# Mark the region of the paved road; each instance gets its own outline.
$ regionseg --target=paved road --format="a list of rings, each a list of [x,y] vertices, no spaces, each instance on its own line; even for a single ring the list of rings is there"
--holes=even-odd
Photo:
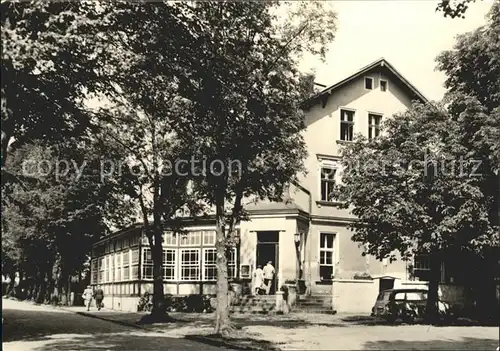
[[[47,306],[38,306],[6,299],[2,299],[3,335],[3,350],[8,351],[41,350],[156,350],[221,350],[223,349],[192,341],[183,339],[165,337],[160,333],[147,332],[101,320],[87,317]]]

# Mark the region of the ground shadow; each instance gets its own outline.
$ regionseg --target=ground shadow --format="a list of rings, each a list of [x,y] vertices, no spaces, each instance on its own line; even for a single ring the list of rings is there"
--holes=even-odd
[[[440,340],[418,341],[395,340],[381,341],[371,341],[364,344],[363,349],[366,350],[442,350],[495,350],[499,345],[499,341],[494,339],[474,338],[463,338],[460,340]]]
[[[56,334],[82,334],[89,333],[93,325],[95,326],[97,321],[89,318],[81,319],[79,326],[75,328],[74,315],[69,313],[38,311],[17,310],[3,309],[2,314],[4,319],[2,329],[3,342],[36,340],[44,337]],[[97,330],[101,333],[111,333],[129,330],[135,330],[125,326],[119,326],[115,324],[107,322],[98,323]]]
[[[357,325],[365,325],[369,326],[380,325],[391,325],[391,323],[390,323],[385,320],[381,318],[374,317],[365,315],[356,315],[354,316],[350,316],[342,318],[341,317],[341,321],[348,324]]]
[[[368,326],[381,325],[388,325],[393,326],[404,325],[408,325],[407,323],[403,323],[400,319],[395,322],[389,322],[382,318],[375,317],[369,316],[357,315],[355,316],[350,316],[342,318],[341,319],[342,322],[353,325],[364,325]],[[498,323],[492,322],[482,322],[466,318],[453,318],[455,319],[442,320],[437,323],[433,324],[433,327],[463,326],[478,326],[485,327],[498,326]],[[424,325],[429,325],[421,319],[411,324]]]
[[[23,348],[39,351],[102,350],[173,350],[190,350],[194,351],[203,350],[216,351],[222,348],[190,340],[179,338],[173,338],[163,337],[153,333],[139,333],[134,333],[103,334],[99,333],[90,335],[85,335],[61,334],[56,337],[49,337],[39,340],[27,343],[23,343]],[[4,346],[4,350],[18,350],[17,346],[8,344]]]
[[[184,338],[190,340],[201,342],[208,345],[225,348],[223,349],[228,350],[226,349],[235,350],[249,350],[276,351],[281,349],[276,344],[269,341],[250,337],[240,337],[236,336],[232,337],[222,337],[219,335],[189,335]]]

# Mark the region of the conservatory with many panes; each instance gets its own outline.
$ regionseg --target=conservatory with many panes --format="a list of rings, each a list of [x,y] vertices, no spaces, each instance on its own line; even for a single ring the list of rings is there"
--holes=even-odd
[[[147,237],[143,234],[142,225],[136,225],[104,238],[93,246],[91,262],[91,285],[101,287],[105,295],[105,305],[115,309],[133,311],[137,308],[138,299],[147,292],[152,293],[153,289],[153,264],[151,252]],[[200,294],[209,295],[215,294],[215,284],[217,277],[216,265],[215,230],[214,226],[198,226],[189,227],[181,234],[175,234],[170,231],[165,231],[163,239],[163,278],[165,294],[180,295]],[[231,279],[237,278],[238,271],[238,248],[234,248],[230,255],[228,263],[228,271]]]

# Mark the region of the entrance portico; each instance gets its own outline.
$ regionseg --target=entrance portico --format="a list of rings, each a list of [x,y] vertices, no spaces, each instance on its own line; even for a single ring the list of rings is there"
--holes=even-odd
[[[301,266],[301,256],[298,252],[296,242],[297,233],[304,228],[307,224],[307,214],[303,211],[296,207],[289,207],[283,204],[277,204],[283,206],[279,208],[274,204],[269,204],[276,206],[276,208],[271,209],[269,208],[250,211],[249,220],[240,223],[241,232],[240,251],[240,265],[242,272],[248,270],[249,274],[245,277],[240,278],[253,280],[253,273],[259,264],[263,267],[271,260],[276,272],[270,293],[274,294],[287,281],[295,281],[300,278],[299,270]],[[306,233],[302,234],[305,240]]]

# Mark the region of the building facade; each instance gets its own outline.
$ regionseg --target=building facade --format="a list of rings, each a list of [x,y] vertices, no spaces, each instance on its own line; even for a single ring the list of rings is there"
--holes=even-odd
[[[413,101],[425,102],[426,98],[384,59],[380,59],[338,83],[323,90],[307,101],[305,140],[308,150],[308,157],[305,162],[308,173],[288,188],[284,203],[256,202],[249,200],[245,205],[250,220],[239,223],[239,243],[228,262],[232,281],[249,286],[255,267],[272,261],[277,273],[273,288],[273,292],[286,282],[297,281],[306,295],[331,294],[334,282],[352,282],[361,279],[380,277],[380,285],[388,289],[395,280],[410,280],[408,263],[400,261],[392,263],[361,255],[364,250],[351,240],[352,233],[347,226],[355,219],[348,210],[336,209],[335,200],[330,195],[333,185],[340,180],[340,146],[353,140],[355,134],[362,134],[369,138],[376,138],[385,119],[410,107]],[[101,285],[114,308],[132,310],[139,296],[152,289],[152,263],[147,241],[142,234],[142,228],[139,224],[101,240],[94,245],[91,264],[92,285]],[[197,220],[186,221],[187,234],[181,236],[166,232],[164,239],[164,279],[165,293],[181,295],[196,294],[215,294],[215,221],[211,219]]]

